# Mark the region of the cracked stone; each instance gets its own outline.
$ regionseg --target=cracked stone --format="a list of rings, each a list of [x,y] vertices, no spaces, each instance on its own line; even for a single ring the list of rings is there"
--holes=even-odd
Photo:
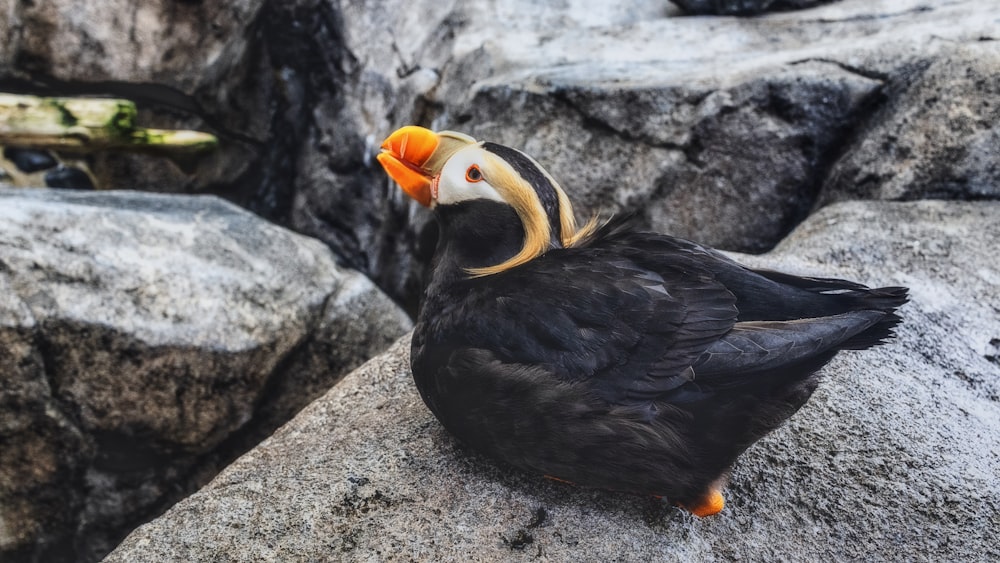
[[[833,167],[823,189],[819,205],[854,198],[906,200],[929,198],[970,199],[1000,199],[1000,84],[1000,42],[980,42],[954,47],[941,56],[928,61],[923,68],[894,79],[888,87],[897,92],[861,131]]]
[[[411,325],[402,311],[361,275],[337,266],[331,253],[319,242],[295,235],[218,199],[127,193],[0,189],[0,438],[5,448],[0,460],[0,555],[26,559],[90,561],[100,558],[127,530],[181,493],[204,483],[223,465],[261,439],[368,356],[386,346]]]
[[[637,1],[617,8],[585,2],[564,10],[517,3],[474,9],[475,4],[417,4],[390,10],[391,17],[373,19],[357,6],[342,12],[344,39],[354,77],[335,104],[317,103],[295,179],[292,225],[327,242],[352,265],[365,272],[410,310],[415,311],[425,264],[436,234],[427,214],[409,201],[372,165],[378,142],[398,126],[415,123],[438,129],[452,129],[523,150],[550,169],[576,203],[581,220],[595,213],[638,212],[649,227],[725,248],[761,253],[775,244],[825,199],[831,166],[860,140],[857,135],[901,92],[894,86],[921,64],[991,33],[992,11],[973,1],[931,6],[917,0],[898,0],[887,6],[850,0],[750,19],[672,17],[661,3]],[[966,159],[969,175],[990,173],[989,136],[974,140]],[[409,68],[434,69],[436,86],[395,71],[404,63]],[[426,25],[414,30],[406,13],[426,16]],[[502,16],[508,24],[502,28],[486,24]],[[399,53],[383,48],[392,37]]]

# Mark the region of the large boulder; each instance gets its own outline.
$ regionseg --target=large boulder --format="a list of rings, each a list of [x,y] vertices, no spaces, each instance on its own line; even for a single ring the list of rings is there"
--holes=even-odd
[[[749,449],[737,464],[727,491],[728,507],[719,515],[701,520],[656,499],[577,488],[528,475],[473,454],[445,432],[423,405],[413,385],[408,366],[408,337],[352,374],[256,448],[228,467],[208,486],[134,532],[109,558],[110,562],[160,561],[329,560],[617,560],[919,560],[928,556],[948,560],[990,560],[1000,557],[1000,457],[1000,367],[997,362],[1000,300],[994,242],[1000,238],[1000,203],[844,203],[827,207],[809,219],[774,251],[760,257],[738,256],[752,264],[820,275],[847,277],[872,284],[906,284],[914,300],[902,310],[904,321],[892,343],[869,351],[842,354],[824,370],[825,379],[811,401],[783,427]]]
[[[328,249],[317,241],[293,234],[214,197],[175,197],[133,193],[97,193],[0,189],[0,445],[0,559],[91,561],[107,552],[129,529],[180,494],[205,482],[225,463],[248,448],[336,382],[345,373],[392,342],[411,325],[400,309],[361,274],[339,267]]]
[[[525,26],[505,31],[453,63],[468,72],[456,73],[431,94],[443,109],[434,115],[436,126],[462,129],[474,136],[522,148],[550,169],[582,204],[582,212],[639,211],[649,226],[732,250],[759,252],[772,247],[811,211],[830,166],[863,126],[888,103],[909,108],[924,102],[904,96],[901,83],[917,83],[913,69],[939,61],[942,68],[966,45],[978,46],[978,51],[999,52],[995,42],[979,41],[990,34],[988,7],[967,5],[925,9],[916,2],[843,2],[805,13],[785,14],[750,20],[707,18],[658,18],[552,34],[548,29]],[[981,83],[976,91],[956,85],[938,100],[943,112],[954,106],[981,130],[996,110],[979,100],[997,99],[990,83],[972,76],[966,83]],[[924,152],[944,142],[945,129],[925,126]],[[968,63],[952,74],[964,73],[977,53],[957,57]],[[976,76],[989,76],[996,64],[985,62]],[[893,158],[884,166],[901,166],[906,162]],[[957,189],[953,197],[972,195]],[[989,167],[986,158],[975,165]]]
[[[482,64],[473,56],[503,37],[497,33],[504,27],[572,31],[595,25],[614,27],[665,15],[665,3],[658,0],[630,0],[623,2],[583,2],[574,7],[523,1],[504,3],[370,0],[345,4],[319,0],[302,0],[274,5],[275,19],[294,32],[295,42],[283,38],[271,46],[271,60],[282,67],[287,81],[300,96],[294,100],[295,120],[276,133],[293,149],[297,159],[287,171],[284,189],[268,188],[267,193],[281,192],[292,199],[288,214],[279,218],[294,229],[325,241],[352,266],[364,272],[413,312],[421,289],[421,272],[434,242],[433,233],[423,234],[428,218],[392,185],[373,159],[381,140],[399,125],[414,123],[429,125],[444,111],[452,110],[465,99],[466,91],[494,68],[487,61]]]
[[[979,41],[962,44],[922,63],[898,81],[896,93],[885,102],[885,108],[866,123],[857,138],[831,169],[820,196],[819,205],[847,199],[866,198],[905,200],[928,198],[1000,199],[1000,41],[984,35]]]
[[[519,2],[485,6],[474,3],[363,3],[344,10],[341,22],[350,73],[335,103],[323,103],[322,87],[309,88],[322,110],[310,114],[292,190],[294,201],[288,220],[292,227],[322,239],[413,310],[425,263],[434,243],[433,225],[385,178],[372,159],[379,140],[398,126],[415,122],[436,129],[453,129],[525,150],[553,172],[578,204],[579,214],[636,211],[647,226],[735,251],[760,252],[771,248],[819,204],[856,195],[854,168],[874,168],[886,178],[894,170],[901,182],[912,160],[927,162],[922,179],[930,186],[954,166],[974,182],[952,182],[944,196],[961,199],[996,197],[982,188],[998,166],[997,155],[987,150],[994,109],[1000,106],[989,80],[996,48],[993,7],[972,0],[932,6],[918,0],[871,1],[847,0],[808,10],[749,18],[673,17],[663,2],[576,2],[563,6]],[[882,131],[890,132],[910,113],[923,111],[926,95],[912,95],[911,90],[942,84],[931,126],[908,125],[919,136],[898,141],[909,153],[876,151]],[[947,87],[944,77],[963,73],[967,67],[975,73],[961,84],[978,84],[977,88]],[[944,155],[967,142],[969,157],[952,166]],[[963,133],[942,127],[955,112],[962,115]],[[881,197],[877,190],[867,189],[866,197]],[[846,180],[831,181],[831,169]],[[953,59],[966,65],[948,70]]]
[[[2,50],[4,71],[28,79],[33,78],[69,82],[88,77],[93,81],[125,81],[160,84],[190,94],[209,80],[207,73],[225,73],[239,60],[231,55],[241,52],[247,39],[246,28],[255,18],[264,0],[177,2],[162,0],[138,4],[121,0],[108,0],[97,3],[79,3],[66,0],[57,0],[43,3],[3,0],[0,9],[5,15],[2,25],[7,37]]]
[[[153,1],[134,8],[115,1],[79,7],[68,1],[24,3],[0,0],[0,33],[6,25],[13,41],[0,47],[0,82],[59,93],[102,93],[138,99],[147,125],[209,129],[221,138],[218,153],[179,168],[166,159],[110,154],[96,155],[91,167],[100,185],[155,190],[210,191],[328,244],[348,265],[365,273],[411,311],[415,310],[425,265],[436,236],[427,216],[396,189],[374,162],[380,139],[405,123],[453,129],[526,150],[551,170],[579,204],[580,215],[633,210],[650,227],[745,253],[767,251],[819,205],[854,197],[993,199],[998,157],[994,150],[997,94],[995,6],[974,0],[934,3],[917,0],[842,0],[803,10],[747,18],[678,16],[678,10],[662,0],[539,2],[368,0],[346,3],[329,0]],[[724,11],[814,5],[811,0],[715,0],[697,3]]]

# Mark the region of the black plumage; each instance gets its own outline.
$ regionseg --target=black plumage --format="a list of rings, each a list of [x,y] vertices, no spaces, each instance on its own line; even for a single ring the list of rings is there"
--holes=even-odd
[[[818,370],[842,349],[863,349],[885,342],[900,319],[894,310],[906,301],[905,287],[870,289],[856,283],[748,269],[715,251],[682,239],[634,230],[628,220],[614,220],[564,247],[554,235],[551,246],[528,262],[488,275],[470,276],[469,271],[504,262],[525,246],[523,215],[501,200],[472,198],[434,207],[441,229],[430,281],[424,295],[412,342],[412,371],[421,396],[444,426],[466,444],[525,470],[587,486],[663,496],[703,516],[721,510],[720,483],[739,454],[798,410],[816,388]],[[557,231],[559,197],[545,195],[543,214]],[[522,161],[514,168],[530,187],[549,177],[539,171],[525,173]]]

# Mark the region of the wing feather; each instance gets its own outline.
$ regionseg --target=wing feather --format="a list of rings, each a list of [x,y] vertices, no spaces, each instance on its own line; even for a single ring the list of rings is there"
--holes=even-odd
[[[486,318],[497,319],[489,337],[501,342],[499,357],[504,362],[539,366],[563,381],[588,381],[597,394],[612,404],[654,399],[692,379],[691,365],[703,355],[705,350],[733,327],[737,314],[734,296],[705,270],[680,261],[680,266],[662,264],[654,270],[633,259],[612,252],[603,257],[600,249],[590,248],[586,254],[569,249],[551,252],[519,268],[501,274],[506,277],[483,286],[483,293],[475,296],[477,307]]]
[[[878,311],[853,311],[837,315],[788,321],[740,322],[727,334],[709,346],[693,366],[698,378],[704,378],[709,381],[723,379],[735,380],[747,377],[748,373],[766,371],[805,360],[839,346],[882,320],[886,314]]]

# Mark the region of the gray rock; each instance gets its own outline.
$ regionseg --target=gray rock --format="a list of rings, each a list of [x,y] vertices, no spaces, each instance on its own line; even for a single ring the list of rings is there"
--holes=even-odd
[[[0,10],[6,16],[2,21],[9,38],[1,52],[4,72],[31,74],[67,82],[87,77],[94,81],[124,81],[161,84],[190,94],[206,82],[205,72],[224,73],[236,62],[230,55],[242,50],[241,44],[248,40],[244,32],[262,5],[262,0],[241,0],[234,2],[182,2],[156,1],[139,4],[118,0],[82,4],[64,0],[40,3],[3,0]]]
[[[922,197],[995,198],[997,152],[990,149],[996,138],[995,5],[969,0],[933,4],[920,0],[847,0],[752,18],[677,17],[677,9],[663,0],[532,2],[370,0],[346,3],[323,0],[151,3],[138,8],[114,2],[71,10],[66,2],[26,4],[0,0],[13,40],[0,48],[0,79],[145,99],[144,124],[213,129],[223,143],[215,155],[182,168],[167,160],[117,154],[96,154],[92,168],[100,185],[189,192],[210,190],[329,245],[347,265],[363,272],[410,310],[415,311],[425,264],[436,237],[426,215],[395,188],[373,161],[379,140],[404,123],[454,129],[522,148],[551,169],[580,204],[581,219],[597,212],[637,211],[648,226],[736,251],[763,252],[774,245],[817,206],[857,196],[911,199]],[[711,1],[716,8],[763,5],[767,0]],[[812,0],[775,0],[769,8],[799,6]],[[960,128],[943,127],[955,118]]]
[[[653,499],[576,488],[518,472],[470,452],[446,434],[418,398],[408,370],[408,338],[350,375],[256,448],[227,468],[208,486],[134,532],[107,560],[111,562],[157,561],[330,560],[616,560],[993,560],[1000,556],[1000,456],[1000,366],[996,363],[1000,302],[993,243],[1000,235],[1000,203],[841,203],[822,209],[768,255],[738,257],[753,264],[819,275],[844,276],[874,284],[905,284],[912,288],[913,302],[905,307],[897,340],[876,350],[843,354],[825,369],[826,377],[811,401],[783,427],[751,448],[737,465],[727,492],[729,505],[720,515],[701,520]]]
[[[65,413],[60,410],[45,374],[43,360],[36,344],[36,324],[30,310],[12,289],[5,276],[0,274],[0,376],[2,383],[0,390],[0,443],[4,447],[0,459],[0,554],[17,557],[12,548],[57,540],[76,524],[73,514],[80,510],[80,496],[73,486],[79,482],[83,466],[82,459],[90,454],[87,442]]]
[[[99,94],[133,99],[141,106],[140,123],[151,127],[210,130],[224,139],[219,150],[203,160],[175,163],[167,159],[126,153],[101,153],[94,158],[93,169],[100,186],[163,191],[166,185],[173,191],[202,191],[211,186],[234,181],[246,172],[262,151],[255,141],[262,140],[271,118],[264,95],[270,92],[256,83],[257,59],[253,28],[264,0],[192,1],[157,0],[139,3],[120,0],[80,3],[69,0],[27,2],[0,0],[0,37],[6,38],[0,50],[0,81],[20,89],[43,90],[62,95]]]
[[[851,174],[838,184],[829,181],[831,166],[866,142],[869,123],[924,102],[906,95],[902,84],[929,76],[914,71],[959,57],[965,48],[995,44],[981,39],[995,36],[994,7],[970,1],[931,5],[915,0],[876,3],[848,0],[811,9],[748,19],[671,17],[663,2],[635,2],[616,9],[597,2],[575,2],[560,6],[518,2],[495,6],[410,3],[375,12],[390,16],[371,18],[360,5],[343,12],[344,39],[352,72],[343,92],[308,117],[309,137],[297,170],[290,221],[295,229],[317,236],[413,310],[421,282],[421,267],[433,247],[434,233],[425,213],[414,209],[374,165],[376,144],[399,125],[417,123],[436,129],[454,129],[525,150],[553,172],[578,203],[581,218],[597,213],[638,212],[649,227],[733,250],[760,252],[772,247],[821,202],[843,199],[838,193],[856,194]],[[986,132],[956,137],[954,147],[972,141],[963,175],[989,180],[998,158],[987,147]],[[973,103],[989,96],[954,88],[952,98],[976,123],[990,123],[990,108]],[[899,154],[879,161],[879,151],[864,151],[866,161],[892,170],[906,167]],[[956,187],[948,194],[961,198],[980,197]]]
[[[967,43],[975,45],[993,29],[987,7],[970,5],[929,8],[913,1],[887,4],[840,2],[817,10],[749,20],[665,18],[558,33],[527,27],[501,33],[478,49],[455,55],[457,70],[442,78],[442,85],[430,94],[443,108],[433,121],[435,128],[453,128],[525,150],[552,171],[582,206],[581,213],[640,211],[650,227],[732,250],[759,252],[771,248],[810,212],[832,162],[853,139],[852,134],[897,93],[896,82],[913,75],[913,69],[947,57]],[[990,121],[982,106],[970,102],[969,120]],[[665,48],[665,38],[686,48]]]
[[[323,244],[288,232],[214,197],[169,197],[131,193],[85,193],[0,189],[0,403],[0,436],[5,452],[0,461],[0,555],[48,560],[91,560],[107,551],[122,534],[181,491],[200,484],[230,458],[248,448],[367,357],[384,348],[411,325],[401,310],[360,274],[339,267]]]
[[[297,162],[290,172],[292,203],[287,219],[292,228],[323,240],[351,266],[364,272],[413,312],[421,286],[421,265],[433,248],[433,233],[425,232],[427,217],[390,183],[373,158],[381,139],[401,124],[429,122],[461,102],[474,81],[492,72],[492,66],[468,56],[493,45],[502,26],[514,29],[578,30],[588,26],[621,26],[666,15],[667,3],[657,0],[630,0],[623,2],[577,1],[557,4],[530,2],[485,2],[381,1],[357,2],[341,5],[314,0],[284,3],[280,10],[286,20],[296,22],[293,28],[311,30],[300,38],[303,45],[295,51],[273,53],[272,60],[280,59],[290,83],[303,93],[305,107],[288,130],[302,131],[294,137]],[[336,80],[331,82],[307,53],[322,52]],[[313,13],[324,14],[326,25],[316,24]]]
[[[859,135],[858,139],[836,163],[827,178],[819,204],[847,199],[866,198],[909,200],[927,198],[1000,199],[1000,42],[995,40],[982,40],[974,43],[966,43],[923,64],[898,79],[892,88],[897,91]]]
[[[579,202],[581,215],[637,212],[652,229],[701,240],[718,247],[758,252],[769,249],[803,218],[813,204],[824,159],[847,126],[881,89],[881,82],[824,63],[805,63],[781,68],[763,69],[756,75],[731,80],[729,85],[700,81],[687,84],[662,77],[636,74],[628,88],[588,78],[590,67],[513,85],[504,79],[483,87],[467,106],[470,128],[475,137],[521,148],[544,163]]]
[[[91,190],[95,188],[86,155],[78,154],[61,153],[44,150],[5,148],[0,155],[0,187],[52,187],[70,189],[84,189]]]

